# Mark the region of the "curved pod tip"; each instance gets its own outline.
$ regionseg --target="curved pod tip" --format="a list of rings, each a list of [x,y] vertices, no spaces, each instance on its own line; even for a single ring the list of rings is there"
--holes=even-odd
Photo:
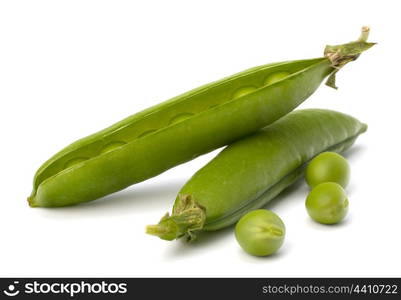
[[[27,201],[30,207],[37,207],[39,206],[35,204],[34,198],[33,196],[29,196],[27,199]]]

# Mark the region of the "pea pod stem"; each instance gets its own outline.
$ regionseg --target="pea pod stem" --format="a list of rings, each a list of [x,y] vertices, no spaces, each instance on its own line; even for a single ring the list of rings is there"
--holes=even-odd
[[[184,235],[187,235],[188,240],[192,240],[195,239],[195,235],[191,233],[202,230],[206,217],[205,208],[198,204],[191,195],[179,195],[180,199],[174,208],[171,217],[168,212],[160,221],[159,224],[153,225],[148,225],[146,228],[146,233],[158,236],[162,239],[167,240],[172,240]]]
[[[336,81],[336,74],[338,71],[340,69],[349,62],[357,59],[363,51],[364,52],[376,44],[367,42],[370,30],[368,26],[363,26],[361,32],[360,37],[356,41],[340,45],[330,46],[332,45],[327,45],[324,51],[324,55],[331,61],[332,65],[335,70],[328,78],[325,84],[337,90]]]

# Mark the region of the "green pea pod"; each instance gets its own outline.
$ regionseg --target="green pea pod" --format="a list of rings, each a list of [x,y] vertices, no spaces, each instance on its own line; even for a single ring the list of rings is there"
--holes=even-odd
[[[293,61],[271,64],[257,67],[196,89],[131,116],[99,132],[77,141],[60,151],[43,164],[35,174],[33,190],[28,200],[30,206],[65,206],[94,200],[160,174],[166,170],[246,136],[271,123],[290,112],[311,95],[328,75],[333,76],[338,69],[347,62],[356,59],[359,54],[374,44],[366,42],[366,33],[363,39],[340,46],[326,46],[325,57],[314,59]],[[334,81],[332,76],[329,84],[334,87]]]
[[[296,110],[273,124],[246,138],[229,145],[211,161],[197,172],[181,189],[176,199],[171,216],[168,214],[162,218],[158,225],[147,226],[147,232],[167,240],[172,240],[185,235],[190,239],[194,238],[197,232],[201,230],[212,231],[226,227],[236,222],[241,216],[250,211],[262,207],[301,176],[307,163],[315,156],[322,152],[329,151],[342,152],[351,146],[359,135],[367,130],[367,125],[350,116],[335,111],[316,109]]]

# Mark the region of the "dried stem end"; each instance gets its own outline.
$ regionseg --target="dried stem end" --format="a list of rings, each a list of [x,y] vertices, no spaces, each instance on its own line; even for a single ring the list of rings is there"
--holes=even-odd
[[[356,41],[345,44],[339,45],[327,45],[324,51],[324,56],[328,58],[331,62],[333,68],[335,69],[328,79],[326,85],[337,89],[335,82],[335,76],[339,69],[340,69],[349,62],[356,60],[360,55],[363,52],[375,45],[375,43],[368,43],[367,41],[369,34],[370,29],[366,26],[363,26],[361,32],[359,39]]]
[[[206,217],[205,208],[198,204],[191,195],[179,195],[174,207],[171,217],[168,213],[160,220],[159,224],[147,226],[146,233],[157,236],[165,240],[172,240],[177,239],[183,236],[186,236],[188,241],[193,241],[196,237],[196,232],[202,229],[204,225]]]

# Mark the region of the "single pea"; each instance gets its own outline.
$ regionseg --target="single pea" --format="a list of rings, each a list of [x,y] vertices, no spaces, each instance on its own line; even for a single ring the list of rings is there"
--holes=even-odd
[[[305,178],[308,185],[312,188],[318,185],[325,182],[335,182],[339,184],[344,188],[348,185],[350,176],[350,168],[348,163],[346,159],[340,155],[334,152],[323,152],[311,160],[306,169],[306,173]]]
[[[287,72],[277,72],[270,75],[265,79],[264,84],[264,85],[268,85],[272,84],[289,76],[291,74]]]
[[[235,99],[244,96],[253,92],[257,90],[257,88],[253,86],[248,86],[239,89],[235,92],[232,98]]]
[[[348,211],[349,202],[346,194],[343,188],[339,184],[332,182],[328,182],[317,185],[315,188],[313,188],[307,197],[305,205],[308,212],[311,218],[320,223],[327,224],[334,224],[340,222],[346,215]]]
[[[246,214],[240,219],[235,228],[235,235],[238,242],[243,249],[249,254],[257,256],[265,256],[270,255],[277,251],[282,246],[285,235],[285,226],[281,219],[276,214],[269,210],[263,209],[257,209]]]

